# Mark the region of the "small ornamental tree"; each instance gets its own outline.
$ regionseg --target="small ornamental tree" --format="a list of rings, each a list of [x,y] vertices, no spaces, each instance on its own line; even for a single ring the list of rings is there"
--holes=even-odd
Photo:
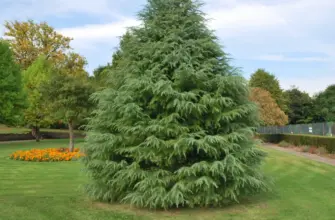
[[[89,82],[89,78],[84,68],[87,62],[85,58],[76,53],[70,53],[65,55],[65,59],[61,62],[54,66],[53,73],[49,81],[42,86],[42,94],[47,99],[49,104],[53,109],[53,117],[64,121],[67,123],[69,131],[69,151],[73,153],[74,147],[74,126],[77,125],[85,119],[89,114],[92,104],[89,99],[90,96],[93,92],[93,87]]]
[[[61,119],[67,122],[68,127],[69,131],[69,151],[72,152],[74,151],[74,126],[86,117],[87,117],[90,109],[92,105],[89,100],[90,95],[93,93],[93,88],[89,83],[87,78],[73,76],[73,75],[57,73],[55,72],[51,78],[49,82],[44,85],[42,90],[44,95],[48,100],[50,102],[50,106],[54,109],[53,113],[55,118]]]
[[[114,73],[118,78],[118,85],[106,89],[96,94],[97,108],[89,123],[84,162],[92,181],[86,188],[90,196],[101,201],[129,203],[140,207],[157,208],[208,206],[219,206],[236,201],[242,194],[258,192],[267,188],[259,166],[265,154],[257,146],[253,139],[253,127],[258,126],[256,105],[249,101],[247,82],[228,64],[228,59],[218,43],[217,39],[207,27],[203,13],[199,11],[200,5],[190,0],[150,0],[139,16],[144,25],[133,29],[126,35],[128,39],[120,47],[121,55]]]
[[[288,122],[288,117],[279,107],[269,92],[263,89],[259,88],[251,88],[251,92],[250,99],[258,105],[259,109],[260,116],[262,123],[262,125],[266,125],[270,126],[273,125],[277,125],[281,126],[287,124]]]
[[[53,120],[51,116],[52,109],[47,101],[43,95],[41,90],[43,85],[49,81],[53,70],[53,67],[50,61],[47,60],[45,56],[41,55],[26,71],[23,72],[23,87],[26,94],[27,98],[28,105],[24,112],[25,123],[32,128],[32,133],[35,137],[36,141],[40,141],[40,127],[49,125]]]

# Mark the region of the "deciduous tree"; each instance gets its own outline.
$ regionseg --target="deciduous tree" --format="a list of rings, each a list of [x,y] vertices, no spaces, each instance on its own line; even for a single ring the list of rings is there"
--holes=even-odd
[[[272,74],[263,69],[259,69],[254,73],[252,74],[249,83],[250,87],[255,88],[261,88],[269,92],[278,105],[284,112],[287,111],[287,107],[285,97],[279,83],[278,79]]]
[[[308,93],[300,91],[298,88],[294,87],[292,89],[285,91],[285,94],[287,98],[288,102],[288,110],[289,124],[304,124],[309,123],[313,121],[313,108],[314,108],[313,104],[313,100],[309,95]]]
[[[70,44],[71,38],[66,37],[57,32],[50,26],[46,22],[36,23],[32,20],[29,20],[24,22],[16,21],[9,21],[5,22],[5,29],[6,27],[5,36],[8,38],[15,56],[16,60],[24,70],[28,68],[40,55],[44,55],[46,59],[54,61],[58,61],[63,59],[64,52],[70,49]]]
[[[27,70],[23,72],[23,82],[24,90],[27,95],[28,107],[24,111],[25,122],[32,127],[32,134],[36,136],[36,141],[40,141],[40,127],[45,126],[51,123],[52,119],[51,114],[52,110],[48,102],[43,95],[41,90],[41,86],[47,83],[51,76],[53,71],[53,67],[50,61],[49,62],[45,56],[40,56]]]
[[[284,125],[288,123],[288,117],[279,107],[269,92],[261,88],[251,88],[251,92],[250,99],[254,102],[259,106],[259,111],[260,117],[263,123],[262,124],[267,126],[278,125]]]
[[[60,119],[66,121],[68,126],[69,132],[69,149],[72,153],[74,149],[74,126],[86,117],[87,117],[92,106],[92,104],[89,99],[90,95],[93,93],[93,89],[88,82],[88,78],[79,77],[74,75],[64,74],[60,72],[53,74],[50,81],[43,86],[43,95],[50,101],[50,106],[54,109],[53,114],[55,118]]]
[[[106,64],[108,65],[100,66],[93,71],[93,76],[91,77],[90,78],[93,84],[96,89],[101,89],[105,88],[108,84],[108,72],[110,71],[111,67],[111,65],[110,64]]]
[[[77,53],[71,52],[65,55],[64,54],[64,59],[56,64],[55,63],[55,68],[63,74],[69,75],[80,78],[85,78],[85,80],[88,76],[88,74],[85,70],[85,67],[87,64],[86,58]]]
[[[253,139],[254,127],[259,125],[256,115],[256,105],[249,100],[248,87],[244,78],[240,76],[228,62],[228,58],[219,45],[218,40],[206,26],[206,21],[199,5],[190,0],[149,0],[148,6],[138,15],[143,25],[130,31],[129,39],[121,47],[122,54],[114,74],[120,78],[114,87],[108,88],[94,95],[98,106],[88,126],[89,132],[84,150],[86,155],[84,162],[93,182],[87,186],[88,193],[95,199],[129,203],[141,207],[160,208],[206,206],[218,206],[236,201],[243,195],[266,189],[263,175],[260,170],[260,165],[265,154],[257,146]]]
[[[0,39],[0,124],[15,125],[19,123],[22,118],[21,116],[23,106],[25,101],[22,89],[21,76],[21,71],[19,67],[15,62],[13,55],[8,43]]]
[[[335,84],[327,87],[326,90],[316,95],[315,100],[315,113],[316,113],[315,117],[317,121],[324,122],[335,122]]]
[[[86,117],[90,108],[92,107],[92,103],[89,100],[89,96],[93,93],[91,85],[88,80],[88,75],[85,70],[85,66],[87,63],[86,59],[77,53],[72,52],[65,55],[63,60],[55,65],[53,66],[54,71],[49,81],[42,86],[42,94],[47,99],[49,104],[54,110],[52,114],[55,119],[63,120],[67,123],[69,130],[69,140],[70,138],[69,148],[71,152],[74,150],[74,126]]]

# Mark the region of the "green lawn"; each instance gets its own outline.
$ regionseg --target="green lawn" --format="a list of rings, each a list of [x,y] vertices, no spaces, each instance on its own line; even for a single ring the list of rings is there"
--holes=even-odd
[[[4,144],[0,144],[0,220],[50,220],[54,219],[67,220],[84,220],[89,219],[96,220],[137,219],[141,220],[150,219],[167,219],[186,220],[253,219],[257,220],[266,219],[318,220],[335,218],[335,167],[326,165],[272,150],[268,150],[269,156],[263,167],[266,173],[274,179],[275,185],[273,192],[246,199],[241,204],[219,209],[176,210],[168,212],[162,211],[157,212],[135,209],[125,205],[111,205],[94,203],[87,199],[80,189],[81,184],[85,183],[86,179],[79,162],[41,163],[14,161],[8,159],[8,155],[14,151],[21,149],[52,147],[62,147],[68,145],[66,140],[44,141],[38,144],[31,142]]]

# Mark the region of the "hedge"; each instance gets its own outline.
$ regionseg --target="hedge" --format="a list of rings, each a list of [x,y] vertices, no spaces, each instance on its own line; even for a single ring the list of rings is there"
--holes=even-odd
[[[1,134],[0,132],[0,142],[9,141],[29,140],[34,140],[35,138],[31,133],[21,134]],[[69,138],[69,134],[64,132],[41,132],[41,137],[44,139],[65,139]],[[77,138],[81,138],[85,137],[85,135],[81,133],[77,132],[75,132],[74,137]]]
[[[282,141],[285,141],[296,146],[301,146],[305,145],[318,147],[322,147],[326,148],[329,153],[335,153],[335,137],[321,136],[305,135],[285,134],[257,134],[257,137],[264,141],[264,142],[273,143],[277,144]]]

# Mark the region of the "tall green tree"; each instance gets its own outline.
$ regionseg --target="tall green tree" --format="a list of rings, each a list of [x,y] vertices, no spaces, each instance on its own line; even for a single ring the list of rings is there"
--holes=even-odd
[[[289,90],[285,91],[285,94],[287,98],[288,104],[288,108],[289,124],[303,124],[312,122],[314,117],[313,112],[313,100],[309,95],[308,93],[300,91],[298,88],[294,87]]]
[[[22,118],[22,110],[24,102],[24,97],[22,89],[21,76],[21,72],[19,66],[15,62],[13,54],[10,48],[8,43],[0,39],[0,124],[15,125],[19,123]]]
[[[90,114],[89,113],[92,106],[92,104],[89,99],[90,95],[93,93],[93,89],[89,83],[88,78],[84,78],[59,72],[53,74],[50,79],[47,83],[43,85],[42,93],[47,99],[50,103],[50,106],[54,109],[53,114],[56,119],[60,119],[66,122],[68,126],[69,132],[69,149],[72,153],[74,149],[74,127]]]
[[[49,125],[53,120],[51,116],[52,109],[48,102],[45,98],[42,93],[42,85],[46,84],[49,81],[53,71],[53,67],[50,61],[49,62],[45,56],[40,56],[27,70],[23,72],[23,84],[24,90],[27,95],[27,99],[28,105],[24,112],[25,123],[29,125],[32,129],[32,133],[35,137],[38,142],[40,139],[40,127]]]
[[[257,118],[256,105],[249,101],[248,83],[229,65],[227,57],[219,45],[217,37],[206,26],[206,21],[199,5],[191,0],[150,0],[138,17],[144,24],[129,31],[127,41],[121,46],[122,56],[114,73],[120,78],[114,87],[108,88],[94,95],[98,105],[88,125],[89,132],[84,150],[86,154],[84,162],[92,182],[86,187],[88,194],[95,199],[128,203],[141,207],[160,208],[206,206],[218,206],[237,201],[243,195],[266,189],[263,175],[260,170],[260,165],[265,153],[259,149],[253,139],[254,127],[259,125]]]
[[[319,122],[335,122],[335,84],[327,87],[326,90],[316,95],[315,100],[315,120]]]
[[[283,91],[280,86],[279,81],[274,75],[270,73],[263,69],[259,69],[254,73],[252,74],[249,83],[250,87],[259,88],[261,88],[269,92],[278,105],[282,110],[286,112],[287,110],[286,102],[285,97]]]

